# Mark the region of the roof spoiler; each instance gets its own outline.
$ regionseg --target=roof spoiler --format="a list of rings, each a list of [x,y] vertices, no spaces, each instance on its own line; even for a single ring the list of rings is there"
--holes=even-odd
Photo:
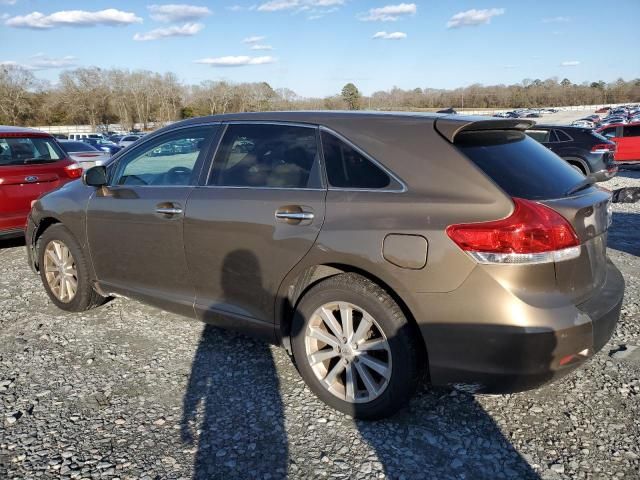
[[[448,115],[435,120],[435,130],[451,143],[454,143],[456,137],[460,132],[467,131],[496,130],[519,130],[523,131],[532,127],[535,125],[535,121],[526,119],[505,119],[495,118]]]

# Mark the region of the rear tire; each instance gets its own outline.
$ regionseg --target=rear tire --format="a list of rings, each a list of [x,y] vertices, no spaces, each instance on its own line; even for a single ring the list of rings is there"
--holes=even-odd
[[[573,168],[580,173],[586,176],[588,173],[585,169],[581,162],[573,157],[564,158],[564,160]]]
[[[321,400],[335,409],[359,419],[376,419],[391,416],[406,404],[415,390],[419,376],[417,339],[411,324],[407,320],[401,309],[388,293],[371,281],[357,274],[347,273],[330,277],[311,288],[298,303],[292,326],[292,343],[294,358],[299,371],[306,383]]]
[[[60,309],[72,312],[78,312],[85,311],[103,304],[108,300],[96,292],[92,287],[89,267],[84,252],[69,230],[61,224],[55,224],[46,229],[37,242],[38,262],[41,280],[50,299]]]

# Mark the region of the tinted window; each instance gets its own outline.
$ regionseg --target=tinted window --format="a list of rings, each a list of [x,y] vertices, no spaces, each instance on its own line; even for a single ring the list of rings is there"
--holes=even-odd
[[[61,145],[66,152],[78,152],[93,151],[97,151],[94,147],[89,144],[82,142],[63,142]]]
[[[604,136],[608,138],[614,138],[616,133],[616,127],[610,127],[612,128],[608,128],[604,129],[600,132],[599,133]]]
[[[390,186],[391,180],[387,174],[358,151],[332,134],[322,131],[322,140],[323,150],[329,184],[333,187],[344,188],[381,189]]]
[[[215,158],[209,185],[225,186],[288,188],[316,188],[321,186],[316,135],[316,128],[311,128],[271,124],[233,124],[228,126]]]
[[[635,137],[640,136],[640,125],[636,125],[632,126],[625,126],[623,129],[623,136],[626,137]]]
[[[134,136],[130,136],[122,139],[122,141],[126,141],[131,142],[135,141],[139,139],[139,137]]]
[[[179,130],[173,133],[168,133],[148,143],[142,145],[124,157],[118,164],[114,179],[113,184],[120,185],[185,186],[190,184],[197,159],[212,131],[211,127],[196,127]]]
[[[7,137],[5,138],[0,137],[0,165],[14,165],[27,164],[46,163],[58,160],[64,157],[64,153],[60,151],[56,143],[50,138],[43,137],[41,138],[36,137],[30,138]]]
[[[483,132],[464,132],[456,136],[455,145],[509,195],[526,199],[549,199],[563,197],[568,190],[585,178],[559,157],[520,131],[485,131]]]
[[[573,138],[570,136],[565,132],[561,130],[554,130],[555,133],[559,142],[566,142],[573,141]]]

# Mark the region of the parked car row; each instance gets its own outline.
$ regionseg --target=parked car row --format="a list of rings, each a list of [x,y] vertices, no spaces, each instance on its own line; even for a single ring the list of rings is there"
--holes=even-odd
[[[541,108],[537,109],[516,109],[511,111],[505,112],[500,112],[493,115],[494,117],[503,118],[540,118],[544,114],[553,113],[557,113],[559,109],[551,108]]]

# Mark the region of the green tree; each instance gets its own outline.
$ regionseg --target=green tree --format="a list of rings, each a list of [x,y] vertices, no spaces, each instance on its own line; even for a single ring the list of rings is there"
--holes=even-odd
[[[343,88],[341,92],[343,99],[347,105],[349,110],[356,110],[360,109],[360,104],[361,94],[357,88],[353,83],[347,83]]]
[[[564,87],[570,87],[572,84],[570,80],[566,78],[565,78],[559,83]]]

